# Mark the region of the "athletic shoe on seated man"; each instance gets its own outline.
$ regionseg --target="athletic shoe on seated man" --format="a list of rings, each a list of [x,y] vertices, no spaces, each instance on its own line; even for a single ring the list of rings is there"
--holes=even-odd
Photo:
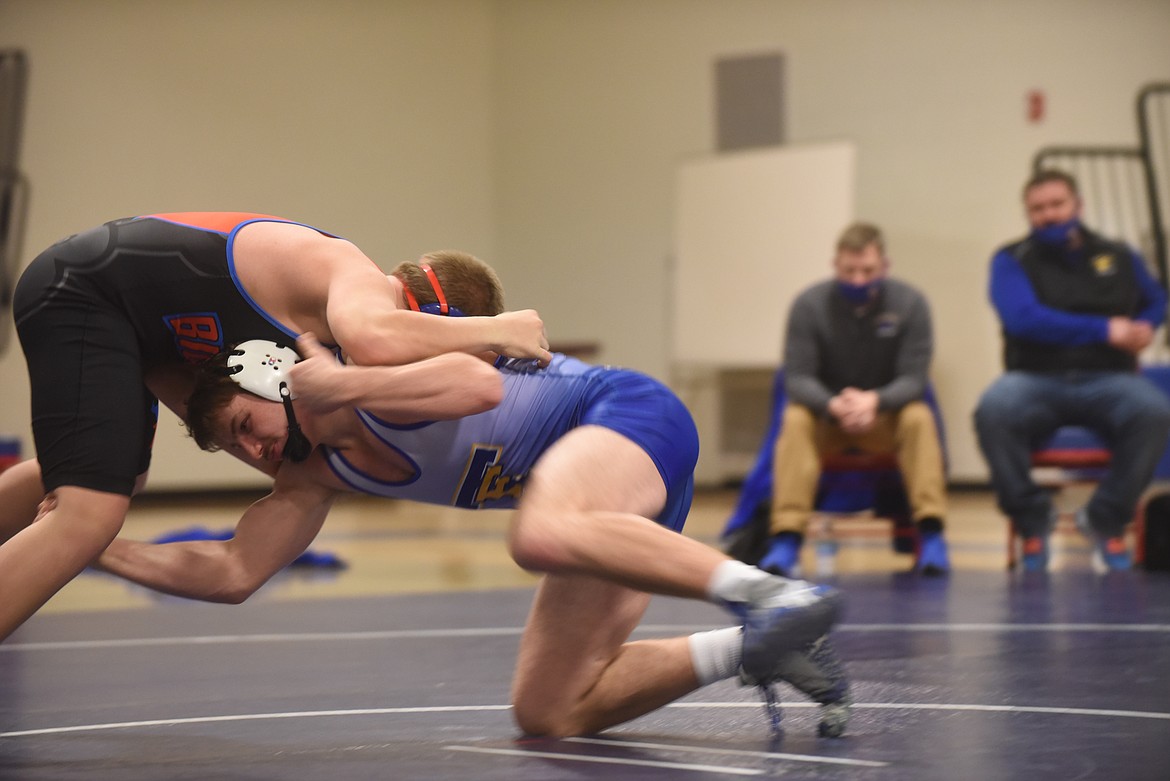
[[[915,571],[921,575],[930,576],[944,576],[950,571],[950,565],[947,546],[943,533],[943,526],[942,519],[937,517],[926,517],[917,522],[919,542],[915,564]]]
[[[796,532],[781,532],[773,537],[769,548],[757,565],[761,569],[783,577],[791,577],[798,574],[800,553],[804,536]]]
[[[1124,571],[1132,568],[1132,558],[1125,540],[1123,536],[1109,537],[1097,531],[1088,515],[1087,509],[1083,507],[1075,513],[1075,522],[1078,529],[1083,534],[1092,542],[1094,547],[1093,560],[1094,568],[1100,571]]]
[[[1032,536],[1021,535],[1021,562],[1024,572],[1047,572],[1050,564],[1049,547],[1049,538],[1056,525],[1058,514],[1056,508],[1050,508],[1047,524],[1040,534]],[[1012,523],[1017,530],[1020,525]]]
[[[1025,572],[1047,572],[1049,563],[1048,536],[1042,536],[1022,537],[1022,554],[1021,559],[1022,567]]]
[[[950,571],[950,565],[947,545],[941,532],[922,534],[915,564],[915,571],[926,576],[944,576]]]

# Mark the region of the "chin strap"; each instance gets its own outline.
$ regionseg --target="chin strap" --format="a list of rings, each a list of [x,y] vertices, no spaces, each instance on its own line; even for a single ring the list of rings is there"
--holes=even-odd
[[[313,450],[313,445],[303,433],[296,419],[292,403],[291,393],[286,382],[281,382],[279,388],[282,404],[288,420],[288,436],[281,455],[295,463],[303,462],[310,456]]]
[[[288,371],[300,358],[294,349],[265,340],[250,340],[239,344],[230,353],[225,362],[224,372],[243,389],[269,401],[279,401],[283,406],[288,422],[288,436],[282,452],[283,457],[298,463],[307,459],[313,451],[313,445],[304,434],[296,419],[292,403],[292,393],[287,381]]]

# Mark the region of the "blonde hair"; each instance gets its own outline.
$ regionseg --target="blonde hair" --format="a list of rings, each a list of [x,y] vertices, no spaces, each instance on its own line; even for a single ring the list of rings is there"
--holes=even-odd
[[[880,255],[885,257],[885,248],[884,239],[881,229],[875,225],[863,222],[855,222],[847,227],[839,236],[836,247],[837,251],[861,252],[870,245],[876,246]]]

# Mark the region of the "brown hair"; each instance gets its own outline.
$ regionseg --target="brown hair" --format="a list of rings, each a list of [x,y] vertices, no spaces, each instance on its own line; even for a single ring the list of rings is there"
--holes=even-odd
[[[1024,198],[1034,188],[1047,183],[1058,182],[1065,184],[1073,196],[1079,198],[1079,190],[1076,178],[1072,175],[1064,171],[1056,169],[1044,169],[1035,172],[1026,182],[1022,191]]]
[[[438,279],[448,303],[469,316],[494,316],[504,311],[504,298],[503,287],[493,269],[481,260],[467,253],[454,250],[444,250],[425,254],[418,263],[406,262],[400,264],[391,272],[413,294],[420,305],[437,302],[437,297],[419,263],[425,263],[431,266]]]
[[[201,449],[213,452],[221,449],[214,439],[218,416],[243,389],[227,374],[227,361],[233,349],[226,349],[197,366],[194,388],[187,402],[185,421],[187,431]]]
[[[844,229],[838,239],[836,247],[837,251],[861,252],[870,245],[874,245],[881,256],[885,257],[885,249],[884,238],[880,228],[872,224],[863,222],[855,222]]]

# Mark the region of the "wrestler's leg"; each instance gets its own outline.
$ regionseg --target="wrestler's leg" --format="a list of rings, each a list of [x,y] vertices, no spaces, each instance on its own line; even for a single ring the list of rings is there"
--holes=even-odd
[[[71,486],[60,486],[54,493],[54,503],[38,519],[0,546],[0,611],[0,639],[5,638],[63,586],[85,568],[114,538],[121,527],[129,504],[127,496]]]
[[[33,522],[36,516],[38,507],[44,496],[44,491],[38,462],[33,458],[16,464],[0,473],[0,545]]]
[[[713,572],[729,557],[709,546],[662,527],[650,519],[663,509],[667,492],[653,460],[635,443],[614,431],[598,426],[582,426],[567,433],[542,456],[528,477],[524,496],[509,528],[509,548],[517,563],[529,570],[559,574],[588,574],[644,592],[706,599]]]
[[[654,710],[699,687],[692,663],[686,637],[627,642],[628,635],[639,622],[650,595],[585,575],[548,575],[542,580],[523,637],[513,685],[513,701],[517,723],[528,734],[559,736],[590,734]]]
[[[649,591],[701,598],[714,569],[725,558],[716,550],[657,525],[648,518],[658,514],[666,501],[666,488],[652,459],[637,444],[609,429],[586,425],[570,432],[545,453],[531,472],[509,536],[512,553],[522,566],[552,573],[541,581],[521,644],[513,690],[516,718],[522,729],[531,734],[566,735],[593,732],[653,710],[698,686],[685,638],[626,642],[649,602]]]
[[[35,458],[30,458],[0,472],[0,544],[33,522],[37,515],[38,507],[45,496],[39,463]],[[148,383],[155,395],[166,394],[159,397],[180,415],[185,408],[185,400],[190,391],[190,381],[180,385],[180,378],[184,379],[189,375],[174,371],[168,373],[159,371],[147,376],[149,380],[157,377],[159,384]],[[141,474],[136,482],[134,493],[140,492],[145,484],[146,474]]]
[[[527,733],[568,736],[596,731],[654,710],[705,683],[735,675],[742,663],[745,672],[760,681],[774,678],[783,659],[826,632],[836,610],[805,584],[781,579],[730,559],[715,549],[649,521],[661,512],[668,496],[655,462],[638,444],[609,429],[589,424],[570,431],[550,448],[533,468],[509,533],[510,553],[523,567],[549,573],[541,585],[521,643],[513,694],[517,722]],[[649,600],[641,591],[705,599],[727,606],[738,604],[747,611],[749,631],[741,635],[736,627],[687,638],[626,642]]]

